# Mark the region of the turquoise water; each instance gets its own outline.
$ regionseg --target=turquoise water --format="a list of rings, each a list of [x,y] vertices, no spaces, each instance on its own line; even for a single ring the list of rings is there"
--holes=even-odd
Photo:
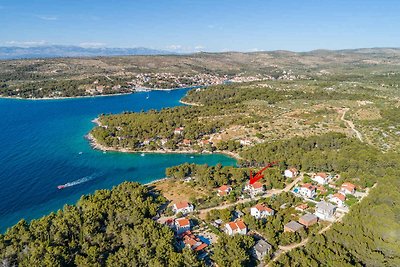
[[[8,227],[16,223],[23,218],[29,220],[40,217],[60,208],[65,204],[73,204],[79,199],[81,195],[93,192],[97,189],[110,188],[126,180],[144,183],[150,182],[165,176],[165,168],[187,162],[213,165],[220,162],[224,165],[231,165],[236,164],[234,160],[223,155],[147,154],[146,155],[112,152],[105,153],[92,149],[84,137],[94,125],[91,121],[101,113],[118,113],[124,111],[135,111],[157,109],[179,105],[179,100],[189,89],[183,89],[166,92],[161,91],[118,96],[57,100],[43,100],[39,101],[23,100],[0,99],[0,232],[4,232]],[[56,189],[58,185],[75,182],[79,181],[76,185],[60,190]]]

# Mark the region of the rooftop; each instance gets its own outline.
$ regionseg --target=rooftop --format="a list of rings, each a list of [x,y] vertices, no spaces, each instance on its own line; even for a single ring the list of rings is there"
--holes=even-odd
[[[291,221],[285,225],[285,227],[290,229],[294,231],[297,231],[303,228],[303,225],[295,221]]]

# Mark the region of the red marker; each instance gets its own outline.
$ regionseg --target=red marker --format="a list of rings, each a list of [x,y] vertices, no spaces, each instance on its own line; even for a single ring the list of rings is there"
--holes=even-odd
[[[270,163],[265,167],[255,174],[254,178],[250,169],[250,182],[248,183],[253,184],[264,177],[264,174],[263,176],[262,172],[271,167],[274,165],[278,164],[278,162],[274,162]]]

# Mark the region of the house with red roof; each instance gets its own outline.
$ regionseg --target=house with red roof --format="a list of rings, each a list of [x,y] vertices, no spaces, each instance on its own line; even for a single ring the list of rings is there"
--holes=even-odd
[[[207,244],[202,242],[200,239],[189,231],[187,231],[183,233],[181,237],[182,239],[183,245],[190,248],[194,251],[200,251],[204,250],[207,246]]]
[[[227,185],[223,185],[217,189],[217,195],[220,196],[224,196],[229,195],[229,194],[232,190],[233,189],[229,186]]]
[[[308,204],[304,203],[301,204],[296,207],[295,206],[295,210],[302,212],[306,211],[308,208]]]
[[[174,134],[178,135],[182,135],[184,130],[184,127],[178,127],[174,129]]]
[[[330,179],[330,178],[327,173],[321,172],[320,173],[316,173],[311,179],[319,184],[323,185],[328,184],[328,183]]]
[[[247,234],[247,227],[244,223],[244,222],[240,220],[236,220],[236,221],[225,224],[225,233],[231,236],[236,234],[240,234],[244,235]]]
[[[179,219],[175,219],[175,228],[177,233],[180,234],[187,231],[191,229],[190,220],[186,218],[177,218]]]
[[[245,187],[245,190],[248,191],[253,196],[255,195],[264,193],[265,189],[263,184],[259,182],[255,182],[252,184],[248,183]]]
[[[300,194],[305,197],[309,198],[313,198],[316,194],[316,186],[313,185],[309,183],[305,183],[307,184],[303,184],[299,189],[299,194]]]
[[[349,194],[354,194],[356,190],[356,186],[353,184],[349,182],[346,182],[342,184],[341,187],[340,191],[346,195]]]
[[[191,140],[189,139],[183,139],[182,144],[183,142],[183,144],[188,146],[192,144]]]
[[[183,214],[189,213],[194,211],[194,209],[193,205],[187,202],[178,202],[180,203],[175,203],[172,208],[173,212],[176,214],[180,212]]]
[[[335,203],[340,207],[342,207],[343,206],[346,199],[346,196],[345,195],[340,193],[337,193],[333,195],[333,196],[330,200],[331,202]]]
[[[251,215],[257,219],[264,218],[268,216],[270,216],[274,215],[274,210],[264,204],[258,204],[253,207],[251,207],[250,211]]]

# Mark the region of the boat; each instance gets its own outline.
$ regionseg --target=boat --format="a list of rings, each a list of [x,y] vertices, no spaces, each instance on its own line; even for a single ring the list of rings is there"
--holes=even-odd
[[[145,156],[145,154],[143,153],[139,154],[142,156]]]
[[[65,187],[65,185],[58,185],[57,188],[60,189],[64,189]]]

